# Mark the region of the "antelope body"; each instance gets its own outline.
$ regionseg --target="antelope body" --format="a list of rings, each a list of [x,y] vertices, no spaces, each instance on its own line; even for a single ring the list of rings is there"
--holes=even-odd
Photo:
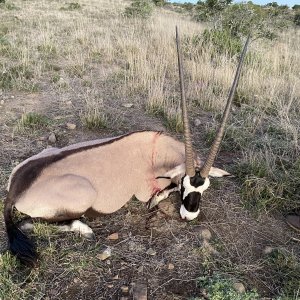
[[[212,166],[220,146],[233,97],[241,70],[241,66],[249,40],[248,38],[244,48],[219,129],[206,161],[202,163],[193,150],[191,141],[182,76],[181,61],[178,33],[176,29],[179,70],[180,78],[185,144],[163,133],[154,131],[145,131],[135,132],[116,137],[80,143],[59,149],[55,148],[47,149],[19,164],[13,171],[9,180],[7,198],[5,202],[4,215],[11,253],[16,255],[24,262],[31,265],[36,262],[36,254],[34,246],[30,240],[14,222],[13,217],[13,208],[31,217],[56,222],[77,219],[83,215],[87,216],[112,213],[119,209],[134,196],[143,202],[149,201],[151,207],[167,197],[172,191],[180,191],[182,202],[180,212],[182,219],[192,220],[197,217],[200,211],[200,202],[202,194],[210,186],[209,175],[219,177],[230,174]],[[88,226],[74,220],[69,228],[65,226],[65,230],[78,231],[90,238],[93,232]]]

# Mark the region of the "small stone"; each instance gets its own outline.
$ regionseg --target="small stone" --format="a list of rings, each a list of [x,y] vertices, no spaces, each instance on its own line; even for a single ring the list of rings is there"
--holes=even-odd
[[[235,283],[234,282],[233,287],[237,292],[241,294],[245,292],[245,286],[241,283],[237,283],[239,282]]]
[[[43,137],[39,137],[38,140],[41,141],[46,141],[46,137],[42,136]]]
[[[77,278],[75,278],[74,277],[73,282],[77,284],[78,283],[81,281]]]
[[[118,274],[114,276],[113,279],[114,280],[115,280],[119,279],[119,275]]]
[[[171,263],[169,263],[168,266],[168,270],[173,270],[174,269],[174,265]]]
[[[107,284],[108,289],[109,288],[113,288],[115,286],[112,284]]]
[[[266,246],[263,251],[264,254],[269,254],[275,249],[269,246]]]
[[[201,125],[201,120],[197,118],[194,120],[194,125],[197,127]]]
[[[56,143],[57,140],[55,134],[53,133],[51,133],[48,138],[48,141],[53,144]]]
[[[71,106],[72,105],[72,101],[68,101],[65,103],[69,106]]]
[[[203,239],[210,240],[212,235],[211,236],[211,232],[207,229],[202,229],[200,232],[200,234]]]
[[[125,103],[121,105],[126,108],[129,108],[133,107],[133,103]]]
[[[16,97],[12,95],[11,98],[12,99],[14,99]]]
[[[4,100],[1,100],[0,103],[2,106],[4,104]]]
[[[67,123],[66,125],[68,129],[73,130],[76,128],[76,124],[71,123]]]
[[[129,289],[129,287],[124,285],[121,287],[122,294],[123,293],[128,293]]]
[[[109,247],[107,247],[104,251],[98,254],[97,257],[98,258],[103,261],[110,257],[111,255],[111,248]]]
[[[156,251],[151,248],[150,248],[146,251],[146,255],[147,254],[151,256],[155,256],[156,255]]]
[[[119,238],[118,233],[114,233],[110,234],[107,238],[109,240],[117,240]]]
[[[144,267],[142,266],[140,266],[137,271],[139,272],[137,273],[142,273],[144,269]]]
[[[110,260],[106,260],[106,264],[109,265],[111,264],[111,261]]]
[[[148,294],[147,289],[147,284],[139,282],[133,284],[133,300],[146,300],[148,299],[147,294]]]

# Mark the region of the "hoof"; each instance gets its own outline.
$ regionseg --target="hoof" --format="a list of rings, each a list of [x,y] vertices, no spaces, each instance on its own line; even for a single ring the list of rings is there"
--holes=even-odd
[[[94,241],[96,238],[95,234],[93,232],[91,233],[81,233],[81,236],[85,239],[89,241]]]

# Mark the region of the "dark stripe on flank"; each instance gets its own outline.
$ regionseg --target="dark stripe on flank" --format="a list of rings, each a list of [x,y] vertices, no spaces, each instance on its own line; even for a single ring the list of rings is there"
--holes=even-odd
[[[25,190],[29,188],[45,168],[58,161],[62,160],[68,156],[101,146],[110,144],[119,140],[123,138],[139,132],[153,132],[151,131],[139,131],[135,132],[132,132],[110,140],[106,142],[90,145],[80,147],[76,149],[66,150],[58,154],[39,158],[34,160],[30,161],[18,169],[12,178],[9,192],[9,196],[12,200],[14,205],[16,200]],[[161,131],[156,133],[161,134]]]

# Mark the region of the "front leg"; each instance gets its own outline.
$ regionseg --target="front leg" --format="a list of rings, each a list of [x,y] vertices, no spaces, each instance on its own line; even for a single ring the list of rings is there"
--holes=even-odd
[[[174,183],[171,183],[171,184],[161,191],[156,193],[148,202],[148,208],[150,209],[154,207],[160,203],[158,202],[160,202],[165,199],[173,192],[181,191],[180,190],[181,186]]]

